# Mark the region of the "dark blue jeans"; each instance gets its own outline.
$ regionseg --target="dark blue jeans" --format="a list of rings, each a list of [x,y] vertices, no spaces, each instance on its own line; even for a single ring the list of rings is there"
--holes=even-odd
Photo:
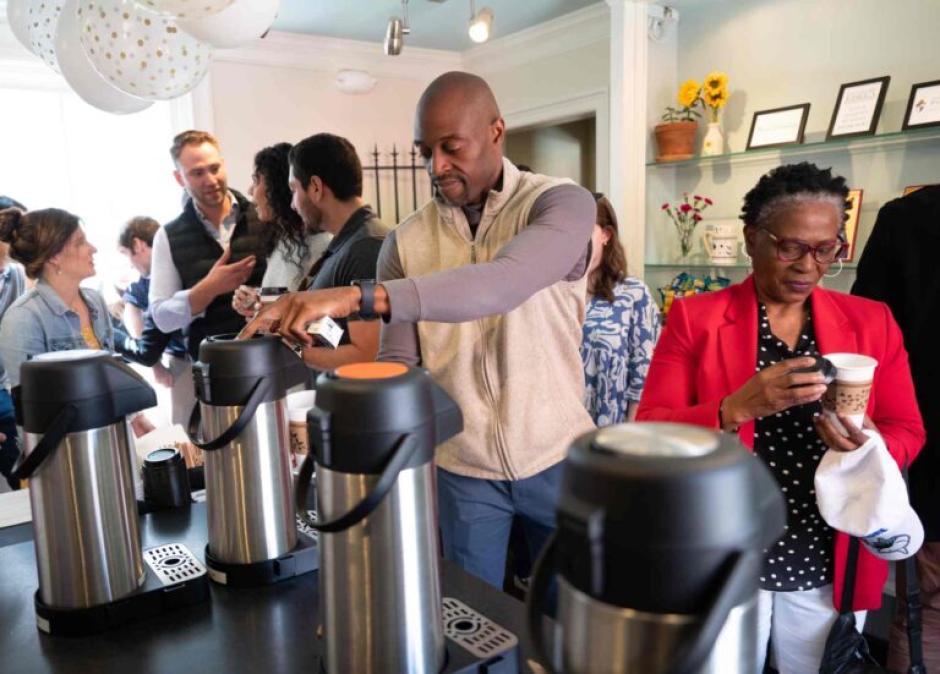
[[[0,387],[0,433],[6,434],[6,438],[0,445],[0,474],[8,478],[11,471],[19,455],[19,451],[17,439],[17,430],[15,422],[14,409],[10,393],[4,389]]]
[[[516,481],[479,479],[460,476],[438,468],[438,491],[439,513],[444,557],[459,564],[462,568],[499,589],[503,587],[508,544],[513,518],[518,514],[522,523],[531,558],[535,559],[555,526],[555,512],[561,477],[563,461],[531,477]]]

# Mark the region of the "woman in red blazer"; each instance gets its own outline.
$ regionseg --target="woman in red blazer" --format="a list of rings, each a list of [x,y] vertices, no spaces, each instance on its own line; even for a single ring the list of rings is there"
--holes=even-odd
[[[825,450],[853,451],[868,438],[847,419],[841,419],[849,434],[843,435],[819,412],[824,386],[821,374],[792,372],[815,362],[811,356],[837,352],[865,353],[878,361],[867,411],[868,423],[878,430],[901,468],[912,462],[925,440],[901,333],[886,305],[817,287],[833,262],[840,266],[846,248],[843,228],[847,190],[844,179],[807,163],[779,167],[763,177],[745,198],[742,215],[747,250],[753,261],[753,275],[728,289],[675,301],[653,357],[636,420],[683,422],[737,433],[742,443],[761,457],[778,479],[787,502],[788,521],[785,535],[766,551],[761,583],[759,651],[770,637],[780,674],[817,672],[828,632],[836,616],[846,564],[848,537],[829,528],[819,514],[812,483],[815,470]],[[853,610],[862,611],[879,607],[888,565],[860,547]]]

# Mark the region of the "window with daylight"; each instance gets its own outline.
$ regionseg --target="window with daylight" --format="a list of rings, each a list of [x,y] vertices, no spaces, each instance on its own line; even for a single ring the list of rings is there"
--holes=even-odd
[[[0,193],[12,197],[32,209],[51,207],[63,208],[81,217],[89,240],[99,249],[96,258],[97,276],[86,283],[102,291],[109,302],[116,298],[115,286],[134,279],[135,273],[117,249],[117,238],[122,225],[133,216],[147,215],[165,223],[180,211],[182,192],[174,179],[168,150],[174,133],[191,123],[191,104],[188,97],[170,103],[160,102],[141,112],[126,116],[104,113],[84,103],[53,71],[39,69],[39,64],[0,61]]]

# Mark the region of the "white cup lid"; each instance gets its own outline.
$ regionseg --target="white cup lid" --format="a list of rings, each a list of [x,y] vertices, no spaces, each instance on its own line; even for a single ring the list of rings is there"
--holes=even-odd
[[[289,420],[292,422],[305,422],[307,413],[315,404],[316,391],[303,390],[288,394],[286,398]]]

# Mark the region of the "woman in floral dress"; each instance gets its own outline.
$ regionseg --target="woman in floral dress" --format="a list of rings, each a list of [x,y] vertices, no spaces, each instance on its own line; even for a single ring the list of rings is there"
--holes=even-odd
[[[581,353],[585,371],[586,391],[586,406],[599,427],[633,420],[660,329],[660,313],[647,286],[640,280],[627,275],[625,255],[619,239],[616,217],[609,199],[596,193],[597,215],[592,240],[592,254],[588,272],[588,292]]]

